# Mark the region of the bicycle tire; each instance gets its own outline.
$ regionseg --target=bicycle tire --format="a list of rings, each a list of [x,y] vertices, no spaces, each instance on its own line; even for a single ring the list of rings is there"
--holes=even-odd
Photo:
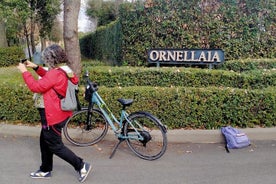
[[[108,125],[107,121],[101,111],[97,109],[92,109],[90,113],[92,113],[92,115],[90,119],[91,121],[91,128],[88,128],[87,123],[88,108],[83,108],[79,111],[76,111],[71,118],[69,118],[65,125],[63,129],[64,134],[66,139],[71,143],[78,146],[89,146],[97,143],[103,139],[106,134],[108,130]]]
[[[126,139],[127,144],[130,149],[139,157],[146,160],[155,160],[159,158],[165,153],[167,146],[167,140],[166,129],[164,125],[154,116],[151,114],[147,112],[136,112],[129,115],[128,118],[129,121],[124,121],[123,134],[126,136],[136,136],[137,138],[137,134],[134,130],[133,125],[144,138],[143,142],[134,138],[130,138]],[[138,124],[143,125],[139,127]]]

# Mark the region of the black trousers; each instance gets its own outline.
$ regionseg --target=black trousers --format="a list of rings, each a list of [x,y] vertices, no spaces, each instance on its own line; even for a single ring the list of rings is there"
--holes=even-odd
[[[73,166],[76,171],[79,171],[83,166],[83,159],[74,154],[74,153],[63,144],[61,135],[62,133],[62,129],[65,124],[67,119],[53,126],[47,127],[47,122],[44,109],[38,109],[40,114],[42,124],[42,128],[40,136],[40,141],[41,159],[42,163],[40,167],[40,171],[45,172],[52,171],[53,167],[53,156],[54,154],[67,162]]]

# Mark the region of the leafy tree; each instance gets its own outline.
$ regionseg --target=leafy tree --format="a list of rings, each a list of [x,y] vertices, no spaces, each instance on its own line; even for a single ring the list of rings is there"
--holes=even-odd
[[[114,1],[110,0],[109,1],[99,0],[89,0],[88,3],[88,7],[89,7],[86,12],[87,15],[93,19],[97,19],[98,26],[106,25],[107,24],[115,20],[118,16],[118,8],[119,4],[123,2],[122,0],[118,0]]]
[[[31,46],[33,54],[35,51],[35,47],[37,38],[34,37],[37,32],[42,38],[46,38],[50,33],[55,20],[56,16],[60,11],[60,4],[59,0],[23,0],[25,1],[19,0],[3,0],[0,5],[1,15],[6,21],[7,35],[8,40],[16,40],[24,35],[29,47],[30,44]]]
[[[43,50],[46,44],[45,43],[45,39],[51,37],[53,38],[51,34],[54,27],[54,29],[58,28],[53,26],[56,25],[57,25],[56,17],[59,12],[60,14],[61,8],[60,10],[61,2],[58,0],[31,0],[32,3],[31,4],[33,11],[36,15],[36,19],[35,21],[39,28],[40,38],[41,36],[42,50]]]
[[[7,44],[6,31],[5,22],[4,21],[0,21],[0,33],[3,33],[1,34],[0,35],[0,47],[6,47],[9,45]]]
[[[5,22],[7,41],[8,39],[8,45],[14,44],[18,44],[19,37],[20,38],[21,38],[25,36],[26,41],[29,43],[29,39],[28,34],[29,36],[28,30],[29,30],[28,26],[29,20],[28,18],[30,14],[28,3],[26,1],[14,0],[3,0],[1,3],[0,8],[2,17]],[[30,56],[30,52],[29,50],[29,54]]]
[[[0,47],[6,47],[8,46],[6,34],[6,28],[5,24],[4,13],[3,5],[1,2],[0,7],[0,34],[1,32],[0,37]]]

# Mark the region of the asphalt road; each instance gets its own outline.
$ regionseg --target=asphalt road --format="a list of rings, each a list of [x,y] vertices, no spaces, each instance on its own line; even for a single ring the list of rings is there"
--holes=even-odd
[[[65,144],[77,154],[93,165],[92,173],[88,177],[85,183],[96,184],[120,184],[124,183],[133,184],[234,184],[276,184],[276,141],[266,141],[254,141],[250,147],[237,150],[231,150],[231,153],[226,153],[223,144],[216,143],[210,144],[186,143],[176,143],[168,145],[168,149],[164,156],[155,161],[147,161],[139,158],[132,154],[125,143],[121,144],[119,148],[112,159],[108,159],[115,142],[110,141],[103,141],[96,145],[84,148],[72,146],[65,140]],[[38,137],[28,136],[17,136],[0,134],[0,184],[7,184],[72,184],[79,183],[77,179],[77,174],[71,166],[56,156],[54,159],[54,170],[52,174],[52,178],[48,180],[42,179],[33,179],[29,177],[29,173],[37,170],[40,164],[40,155]]]

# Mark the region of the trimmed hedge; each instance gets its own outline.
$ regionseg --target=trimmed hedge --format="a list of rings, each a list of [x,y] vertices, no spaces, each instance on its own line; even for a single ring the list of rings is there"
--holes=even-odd
[[[198,87],[207,87],[209,86],[226,87],[248,89],[262,89],[271,86],[276,86],[276,70],[253,70],[243,73],[224,70],[212,70],[208,69],[188,68],[179,68],[175,67],[167,68],[150,68],[128,67],[114,67],[102,66],[98,67],[87,67],[83,70],[89,70],[91,79],[99,83],[99,85],[109,87],[114,87],[118,86],[122,87],[133,86],[147,86],[166,87],[175,86]]]
[[[116,116],[120,109],[119,102],[115,102],[119,98],[134,98],[135,102],[132,106],[128,108],[130,111],[143,110],[148,111],[155,115],[166,125],[170,128],[198,128],[209,129],[218,128],[225,125],[229,125],[241,127],[252,127],[256,126],[269,127],[276,125],[276,103],[275,105],[276,98],[275,87],[261,90],[253,90],[218,87],[199,88],[183,87],[150,87],[146,86],[105,88],[100,86],[99,93]],[[39,121],[38,111],[33,107],[32,95],[28,90],[26,86],[21,85],[19,86],[7,84],[2,85],[2,89],[0,93],[0,119],[14,122],[18,121],[26,123],[34,123]],[[87,103],[80,97],[80,98],[84,106]],[[80,96],[83,94],[84,87],[82,87]]]
[[[17,64],[20,60],[21,59],[25,58],[25,56],[22,48],[14,46],[15,47],[10,47],[0,48],[0,67],[8,66]]]
[[[122,51],[123,61],[132,66],[143,66],[147,65],[147,50],[154,48],[187,48],[191,49],[204,48],[214,49],[219,48],[225,52],[225,58],[229,60],[247,58],[276,58],[275,25],[275,1],[271,0],[265,1],[254,0],[232,1],[227,0],[213,1],[212,2],[199,0],[188,1],[178,0],[152,0],[143,2],[139,1],[136,3],[124,3],[120,9],[120,22],[122,25]]]
[[[142,110],[148,111],[160,118],[162,122],[170,128],[200,128],[207,129],[218,128],[222,126],[229,125],[241,127],[250,127],[259,126],[266,127],[275,126],[276,106],[276,84],[275,80],[276,70],[267,65],[258,65],[262,62],[249,62],[239,64],[235,61],[229,63],[228,67],[236,68],[237,71],[241,68],[249,68],[242,72],[228,71],[227,68],[218,70],[191,68],[174,67],[168,68],[117,67],[89,65],[89,62],[83,63],[83,70],[89,70],[91,80],[95,81],[99,83],[99,93],[106,102],[115,115],[118,115],[121,106],[115,101],[119,98],[134,98],[135,102],[129,109],[130,111]],[[7,68],[1,68],[0,73],[0,83],[1,87],[0,98],[0,120],[7,121],[29,123],[35,123],[39,122],[39,116],[37,110],[33,107],[32,94],[24,84],[21,75],[14,66]],[[81,83],[81,92],[79,95],[83,105],[88,104],[83,100],[84,82],[82,78]]]
[[[97,29],[96,32],[83,36],[80,40],[80,47],[82,56],[93,59],[97,59],[106,61],[113,65],[120,65],[119,61],[121,61],[121,25],[117,23],[119,22],[117,21],[113,21],[115,22],[112,22],[106,26],[102,26]]]
[[[119,109],[118,103],[113,103],[118,97],[134,98],[135,102],[131,108],[132,111],[141,110],[146,110],[156,115],[165,124],[170,128],[198,128],[209,129],[218,128],[225,125],[229,125],[241,127],[252,127],[257,126],[268,127],[276,125],[276,108],[275,101],[276,99],[275,88],[271,88],[263,90],[252,90],[250,91],[241,89],[209,87],[207,88],[197,88],[175,87],[168,88],[152,87],[128,87],[124,88],[100,88],[99,92],[104,99],[106,99],[108,105],[110,105],[111,109]]]
[[[238,72],[243,72],[247,71],[264,69],[265,70],[276,69],[276,59],[247,59],[245,60],[235,60],[227,61],[224,63],[220,65],[217,65],[216,68],[219,69]]]

